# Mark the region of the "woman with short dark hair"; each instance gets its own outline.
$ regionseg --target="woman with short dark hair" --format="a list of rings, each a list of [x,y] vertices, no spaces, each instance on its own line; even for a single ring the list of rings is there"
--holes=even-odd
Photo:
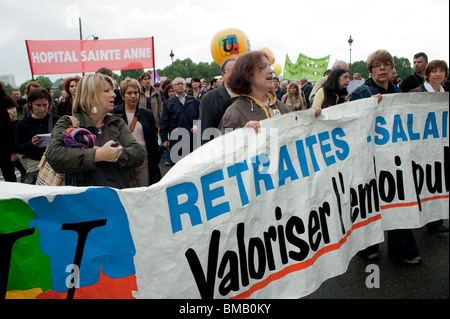
[[[27,104],[30,114],[19,121],[16,127],[16,149],[19,154],[25,154],[27,158],[27,182],[34,185],[39,171],[38,165],[45,150],[46,145],[43,138],[39,134],[47,134],[51,133],[53,128],[58,120],[59,116],[48,113],[52,100],[50,93],[44,87],[39,87],[30,91],[28,95]]]
[[[444,92],[443,84],[448,74],[448,67],[446,62],[442,60],[434,60],[429,62],[425,70],[425,82],[418,87],[409,92]]]

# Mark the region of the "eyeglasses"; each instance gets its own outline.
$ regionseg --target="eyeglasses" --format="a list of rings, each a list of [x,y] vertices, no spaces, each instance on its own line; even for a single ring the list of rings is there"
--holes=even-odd
[[[260,66],[260,70],[266,70],[271,69],[273,72],[273,67],[269,64],[265,63]]]
[[[389,63],[375,63],[373,66],[374,69],[378,69],[382,67],[383,66],[385,68],[387,68],[391,66],[391,64]]]
[[[176,83],[172,84],[175,86],[180,85],[185,85],[185,83],[181,82]]]

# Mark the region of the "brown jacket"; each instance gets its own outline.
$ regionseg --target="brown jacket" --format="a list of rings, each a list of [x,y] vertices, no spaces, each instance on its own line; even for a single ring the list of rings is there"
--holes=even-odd
[[[274,117],[277,112],[284,114],[292,111],[288,107],[276,98],[274,92],[268,92],[267,96],[269,99],[269,107],[264,106],[260,101],[248,95],[232,96],[233,102],[227,109],[223,116],[219,127],[222,135],[224,134],[226,129],[234,129],[244,127],[247,122],[252,121],[260,121],[269,118]]]

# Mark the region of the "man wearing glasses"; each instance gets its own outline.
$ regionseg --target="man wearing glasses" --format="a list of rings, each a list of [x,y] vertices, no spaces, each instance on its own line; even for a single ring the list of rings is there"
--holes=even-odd
[[[163,147],[171,149],[170,158],[175,163],[193,151],[194,147],[193,142],[193,135],[196,131],[198,127],[194,125],[194,120],[198,120],[199,116],[199,107],[200,101],[192,96],[185,93],[186,82],[182,77],[176,77],[173,82],[173,87],[175,95],[168,100],[163,111],[160,123],[160,135]]]

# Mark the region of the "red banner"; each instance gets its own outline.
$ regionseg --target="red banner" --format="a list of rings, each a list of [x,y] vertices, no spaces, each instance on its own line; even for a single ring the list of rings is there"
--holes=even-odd
[[[154,57],[154,44],[153,37],[148,38],[121,39],[99,40],[67,40],[45,41],[35,41],[25,40],[26,43],[32,75],[57,74],[80,73],[87,72],[94,72],[101,67],[107,67],[113,70],[121,70],[155,68]]]

